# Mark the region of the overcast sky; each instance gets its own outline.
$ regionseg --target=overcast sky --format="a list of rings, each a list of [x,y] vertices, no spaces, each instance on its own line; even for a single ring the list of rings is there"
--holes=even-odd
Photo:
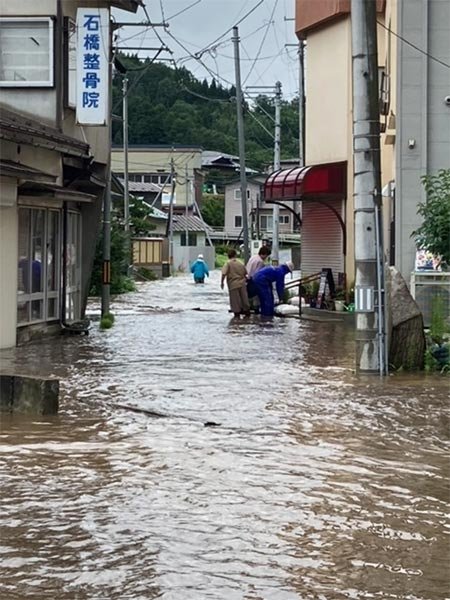
[[[244,86],[273,86],[277,80],[281,81],[284,99],[290,99],[298,93],[298,64],[296,48],[284,46],[298,42],[294,32],[294,21],[285,21],[294,17],[295,0],[196,0],[171,0],[144,0],[152,22],[161,22],[163,17],[170,26],[168,30],[192,55],[209,46],[250,11],[257,7],[239,26],[242,81]],[[235,79],[234,70],[233,49],[230,32],[213,45],[213,49],[202,54],[201,60],[209,70],[219,75],[216,79],[226,85],[224,80],[234,83]],[[211,81],[212,75],[198,61],[188,56],[186,51],[161,28],[157,28],[158,32],[165,43],[172,51],[177,64],[184,65],[199,79],[207,78]],[[119,30],[119,47],[133,46],[144,47],[154,47],[159,43],[153,30],[144,31],[137,28],[125,27]],[[142,8],[135,16],[119,10],[112,11],[116,20],[140,22],[147,19]],[[139,57],[153,56],[154,52],[140,50]],[[193,4],[190,8],[178,16],[176,14]],[[160,56],[169,57],[167,52]]]

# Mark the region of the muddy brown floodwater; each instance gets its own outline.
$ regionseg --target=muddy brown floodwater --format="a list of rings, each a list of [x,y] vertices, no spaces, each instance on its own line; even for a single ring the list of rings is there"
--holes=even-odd
[[[1,508],[0,551],[0,599],[219,600],[373,599],[442,600],[450,597],[449,572],[448,470],[449,466],[448,379],[436,376],[394,375],[382,381],[376,377],[356,377],[353,372],[353,333],[345,324],[278,319],[268,323],[229,320],[226,295],[220,289],[216,271],[204,287],[194,286],[189,276],[143,285],[138,292],[116,300],[112,307],[117,316],[115,328],[101,333],[95,322],[90,337],[58,337],[0,354],[2,369],[61,378],[61,406],[59,416],[29,419],[3,416],[0,441]],[[116,408],[119,403],[162,413],[166,417],[152,417]],[[206,421],[221,423],[220,427],[204,427]]]

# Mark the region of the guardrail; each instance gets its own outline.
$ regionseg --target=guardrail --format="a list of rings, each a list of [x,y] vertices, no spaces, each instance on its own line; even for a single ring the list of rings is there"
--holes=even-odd
[[[231,231],[224,228],[220,228],[216,227],[210,232],[211,239],[216,240],[226,240],[233,241],[242,240],[242,232]],[[300,243],[301,235],[298,233],[281,233],[280,231],[279,238],[280,243]],[[263,232],[262,230],[261,235],[270,239],[272,236],[272,232]]]

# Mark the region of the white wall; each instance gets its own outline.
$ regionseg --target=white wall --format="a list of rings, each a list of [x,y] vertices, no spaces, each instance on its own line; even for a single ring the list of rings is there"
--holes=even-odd
[[[1,283],[0,288],[0,348],[6,348],[16,346],[17,306],[18,251],[18,214],[16,205],[8,207],[0,205],[0,279]],[[5,199],[5,186],[2,185],[2,203]]]
[[[351,89],[349,83],[351,72],[351,57],[349,53],[351,42],[350,19],[346,18],[321,29],[308,34],[307,46],[306,93],[306,164],[314,164],[347,160],[348,156],[348,137],[351,130]]]

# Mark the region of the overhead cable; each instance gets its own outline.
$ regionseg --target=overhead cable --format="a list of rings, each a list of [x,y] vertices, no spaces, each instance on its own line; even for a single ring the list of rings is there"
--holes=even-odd
[[[434,56],[425,51],[397,33],[395,32],[383,23],[377,20],[378,25],[379,25],[391,34],[399,39],[406,44],[413,48],[417,51],[426,56],[430,59],[445,67],[450,69],[450,64],[449,64]]]
[[[261,53],[264,44],[267,37],[270,26],[273,21],[274,14],[278,4],[279,0],[275,0],[269,21],[262,39],[254,61],[243,83],[244,84],[249,78],[255,67],[257,61]]]
[[[222,34],[207,46],[195,54],[199,58],[213,46],[224,37],[233,30],[233,27],[237,26],[241,23],[257,9],[265,0],[259,0],[257,4],[251,9],[242,17],[228,29]]]

